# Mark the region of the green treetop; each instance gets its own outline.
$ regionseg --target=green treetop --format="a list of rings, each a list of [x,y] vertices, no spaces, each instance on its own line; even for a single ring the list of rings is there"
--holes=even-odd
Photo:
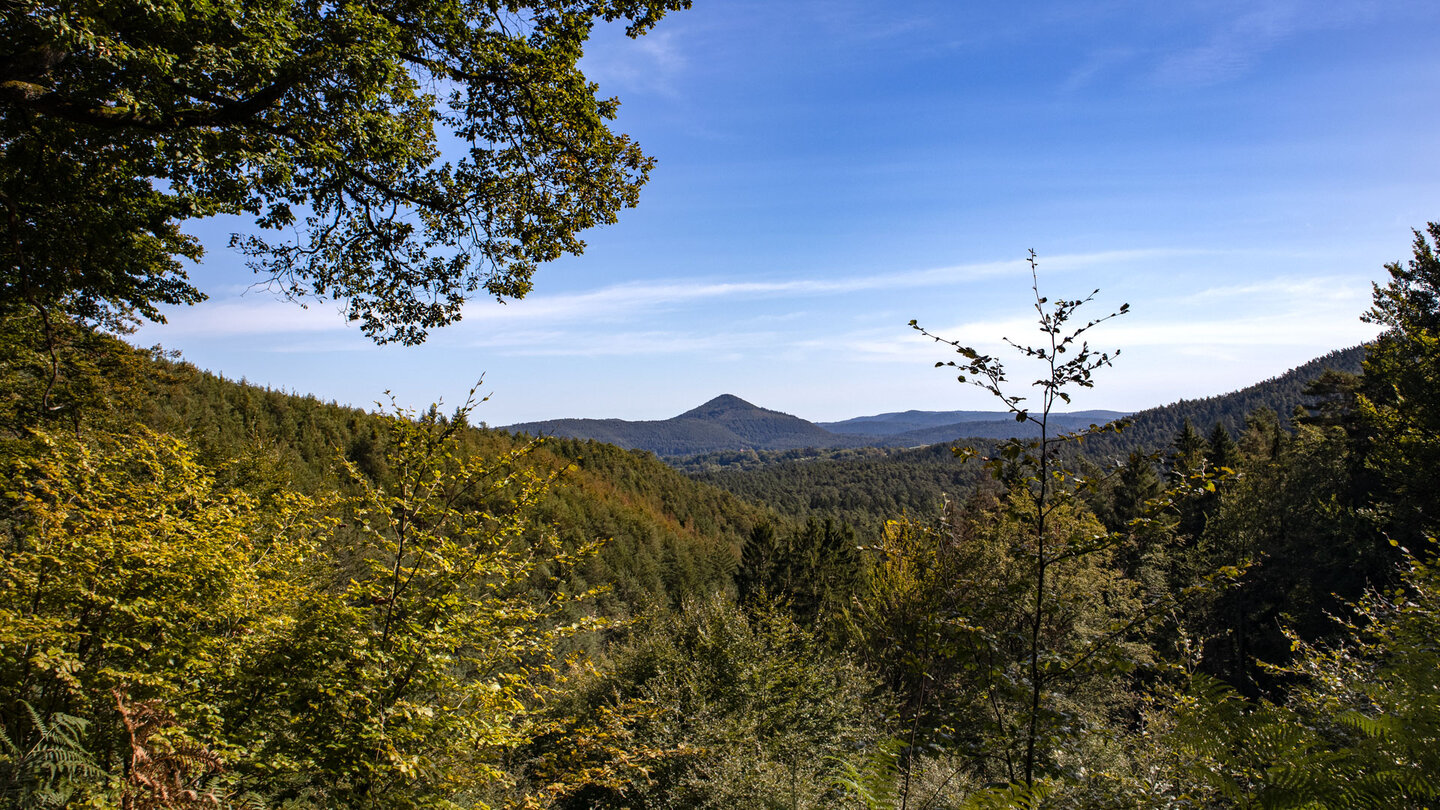
[[[1375,505],[1387,533],[1409,544],[1440,532],[1440,510],[1435,493],[1440,492],[1440,402],[1440,259],[1431,243],[1440,244],[1440,223],[1430,222],[1425,232],[1415,231],[1412,258],[1403,265],[1399,261],[1385,266],[1391,278],[1386,286],[1375,285],[1372,308],[1362,319],[1387,327],[1367,353],[1358,403],[1363,429],[1374,439],[1365,462],[1377,479]]]
[[[525,296],[537,264],[583,250],[580,230],[614,221],[619,210],[633,205],[653,163],[630,139],[607,128],[618,102],[601,98],[577,65],[595,22],[625,20],[630,36],[642,35],[669,11],[690,6],[687,0],[367,0],[19,0],[0,6],[0,212],[5,232],[0,242],[0,311],[61,309],[83,319],[119,325],[140,315],[158,319],[157,305],[195,302],[203,296],[186,279],[180,260],[199,258],[200,245],[179,230],[184,219],[221,213],[253,215],[258,229],[286,235],[231,237],[257,271],[291,295],[347,299],[349,316],[377,341],[421,342],[429,329],[458,320],[464,300],[481,291],[499,298]],[[441,160],[441,138],[459,144]]]

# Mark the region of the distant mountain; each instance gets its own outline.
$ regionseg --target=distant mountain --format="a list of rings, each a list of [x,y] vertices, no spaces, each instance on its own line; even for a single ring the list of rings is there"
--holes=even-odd
[[[1094,437],[1086,442],[1086,454],[1102,456],[1122,455],[1134,449],[1154,450],[1168,447],[1179,434],[1187,420],[1204,436],[1218,423],[1236,436],[1244,428],[1246,416],[1260,408],[1268,408],[1277,414],[1282,425],[1288,426],[1297,407],[1312,403],[1314,398],[1304,395],[1305,388],[1327,370],[1359,374],[1367,346],[1361,345],[1326,354],[1277,376],[1233,392],[1196,400],[1181,400],[1167,405],[1138,412],[1130,416],[1130,426],[1121,433]]]
[[[866,442],[831,433],[810,422],[788,414],[759,407],[726,393],[698,407],[667,420],[641,421],[578,419],[563,419],[515,424],[503,428],[512,432],[598,440],[629,449],[644,449],[663,456],[686,455],[727,450],[784,450],[811,447],[838,447],[857,446]]]
[[[927,445],[973,439],[1001,439],[1034,437],[1039,435],[1039,427],[1029,422],[1017,422],[1013,414],[1000,411],[958,411],[942,412],[909,411],[853,419],[838,423],[822,423],[822,427],[863,442],[863,446],[901,448],[915,448]],[[1048,424],[1052,435],[1080,430],[1125,416],[1124,412],[1103,410],[1051,413]],[[871,425],[871,431],[867,434],[860,429]]]
[[[852,450],[804,455],[784,453],[729,457],[719,454],[681,461],[677,464],[695,478],[798,518],[820,512],[836,515],[876,537],[885,521],[897,515],[931,516],[939,513],[945,492],[953,496],[967,491],[981,476],[977,463],[961,463],[949,452],[955,436],[916,449]],[[1134,449],[1165,450],[1173,443],[1187,419],[1204,435],[1218,422],[1238,434],[1248,414],[1261,407],[1272,409],[1287,423],[1296,406],[1310,402],[1303,389],[1327,369],[1359,373],[1366,347],[1360,346],[1327,354],[1276,377],[1230,393],[1199,400],[1185,400],[1133,414],[1130,427],[1123,432],[1089,437],[1080,450],[1096,461],[1113,464]],[[1002,423],[980,421],[951,425],[944,429],[959,428],[984,452],[988,443],[978,434],[984,425],[994,425],[998,433]],[[911,414],[885,414],[868,419],[896,422],[925,418]],[[922,436],[923,431],[880,437],[891,441]],[[1109,413],[1085,412],[1097,422]],[[864,419],[839,424],[863,423]]]
[[[689,456],[730,451],[774,451],[871,447],[908,448],[973,439],[1001,439],[1037,435],[1034,425],[1018,423],[1008,413],[993,411],[910,411],[886,413],[818,424],[791,415],[761,407],[726,393],[668,420],[642,421],[611,419],[562,419],[514,424],[503,428],[511,432],[600,441],[628,449],[647,450],[664,457]],[[1131,415],[1132,426],[1122,434],[1093,437],[1087,444],[1087,451],[1108,455],[1142,447],[1158,448],[1173,440],[1187,418],[1203,433],[1219,422],[1233,433],[1242,428],[1246,415],[1258,407],[1270,407],[1286,422],[1297,405],[1305,404],[1304,387],[1328,368],[1357,373],[1365,352],[1363,345],[1325,355],[1277,377],[1231,393],[1200,400],[1184,400]],[[1051,414],[1050,423],[1056,432],[1078,430],[1126,415],[1105,409]]]
[[[886,413],[818,424],[787,414],[763,408],[726,393],[671,419],[635,422],[616,419],[563,419],[516,424],[503,428],[512,432],[594,440],[671,457],[735,451],[780,451],[801,449],[910,448],[969,439],[1001,439],[1037,435],[1034,425],[1017,423],[1011,415],[994,411],[910,411]],[[1162,448],[1174,439],[1187,419],[1199,430],[1207,433],[1217,422],[1237,434],[1249,413],[1263,406],[1275,411],[1286,425],[1295,408],[1308,402],[1303,389],[1328,368],[1358,374],[1366,347],[1358,346],[1324,355],[1276,377],[1230,393],[1198,400],[1183,400],[1130,415],[1131,426],[1121,434],[1092,437],[1086,444],[1086,453],[1108,456],[1127,453],[1134,448]],[[1126,416],[1121,412],[1101,410],[1051,414],[1050,423],[1056,432],[1079,430]]]
[[[818,426],[835,433],[853,435],[878,436],[892,435],[930,428],[950,426],[958,423],[996,421],[1006,417],[1004,413],[996,411],[910,411],[885,413],[869,416],[862,416],[835,422],[818,422]]]
[[[946,441],[959,436],[1006,438],[1013,436],[1015,420],[1010,414],[1000,411],[926,411],[910,410],[854,418],[836,422],[821,422],[816,424],[830,432],[849,435],[880,436],[897,436],[904,434],[910,439],[921,439],[906,444],[924,444],[925,431],[937,431],[946,437],[930,441]],[[1052,420],[1063,430],[1072,430],[1087,427],[1091,424],[1102,424],[1124,416],[1125,412],[1102,410],[1088,410],[1052,415]],[[974,433],[951,433],[957,429],[963,431],[974,430],[981,431]]]
[[[727,451],[779,451],[809,448],[912,447],[971,438],[1007,438],[1034,433],[1034,426],[1017,423],[1011,415],[996,411],[905,412],[862,417],[826,425],[840,429],[834,430],[785,413],[762,408],[727,393],[668,420],[632,421],[613,419],[561,419],[514,424],[503,428],[512,432],[602,441],[628,449],[648,450],[662,456],[686,456]],[[1052,424],[1059,431],[1073,430],[1108,421],[1124,414],[1110,411],[1087,411],[1052,415]],[[869,433],[858,429],[869,425]]]

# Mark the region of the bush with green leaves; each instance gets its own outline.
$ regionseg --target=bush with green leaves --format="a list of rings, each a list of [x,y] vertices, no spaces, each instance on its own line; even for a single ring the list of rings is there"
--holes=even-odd
[[[613,647],[611,665],[581,682],[569,697],[552,705],[553,731],[532,744],[527,768],[533,787],[560,808],[829,808],[840,796],[831,778],[837,758],[850,756],[878,740],[888,707],[869,675],[800,626],[783,606],[763,603],[744,610],[722,596],[688,601],[679,611],[649,616],[630,630],[629,638]]]
[[[523,445],[499,456],[464,456],[455,451],[466,408],[451,419],[433,411],[392,417],[386,443],[390,480],[378,485],[347,464],[348,491],[312,498],[269,487],[261,494],[221,487],[180,440],[140,429],[124,434],[36,435],[3,446],[0,581],[0,726],[8,741],[10,794],[35,781],[26,753],[50,740],[70,741],[103,775],[69,785],[77,801],[133,801],[165,808],[193,796],[235,799],[247,795],[298,806],[436,806],[477,803],[505,781],[504,755],[527,738],[530,710],[552,682],[557,646],[589,624],[560,583],[587,549],[565,551],[533,518],[552,477],[531,467]],[[45,729],[72,728],[86,730],[61,739]]]
[[[1411,557],[1400,589],[1369,592],[1353,609],[1353,619],[1341,622],[1342,636],[1327,645],[1308,642],[1291,633],[1296,655],[1292,663],[1276,669],[1291,682],[1286,700],[1246,699],[1230,685],[1196,672],[1181,689],[1156,693],[1139,734],[1132,740],[1139,768],[1112,780],[1136,807],[1290,808],[1403,810],[1433,807],[1440,798],[1440,703],[1436,690],[1440,661],[1434,640],[1440,637],[1440,575],[1433,562]]]

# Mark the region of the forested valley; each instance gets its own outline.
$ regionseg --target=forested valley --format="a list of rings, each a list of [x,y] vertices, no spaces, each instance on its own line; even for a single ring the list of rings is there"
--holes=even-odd
[[[664,441],[666,458],[588,439],[547,438],[487,428],[482,380],[467,401],[366,410],[269,389],[135,347],[141,322],[157,323],[235,279],[190,274],[207,249],[224,244],[277,297],[334,304],[357,330],[403,351],[477,309],[526,297],[538,268],[581,255],[589,229],[615,224],[657,164],[616,124],[619,102],[590,73],[676,103],[653,114],[700,134],[705,154],[672,152],[741,198],[679,198],[695,226],[771,249],[757,264],[786,264],[830,241],[861,235],[883,249],[890,275],[852,268],[850,278],[612,276],[603,288],[564,288],[547,303],[561,315],[645,295],[672,305],[720,293],[756,296],[755,310],[772,326],[793,314],[757,296],[799,290],[865,299],[864,324],[885,318],[880,296],[937,290],[937,270],[995,219],[950,223],[954,188],[995,176],[1010,196],[993,206],[964,186],[965,205],[1017,217],[1017,229],[1072,209],[1088,254],[1070,258],[1069,279],[1092,260],[1188,262],[1186,273],[1245,253],[1188,211],[1223,211],[1251,259],[1311,259],[1336,244],[1310,240],[1338,223],[1285,207],[1350,194],[1319,184],[1289,188],[1279,168],[1312,152],[1366,175],[1406,141],[1325,152],[1313,134],[1394,120],[1390,107],[1355,107],[1330,59],[1369,10],[1322,24],[1286,6],[1217,27],[1257,52],[1320,25],[1325,102],[1292,93],[1294,77],[1233,115],[1267,132],[1264,147],[1230,141],[1218,86],[1262,62],[1300,63],[1300,47],[1261,61],[1215,41],[1189,52],[1155,38],[1164,29],[1202,30],[1189,11],[1158,28],[1125,29],[1145,47],[1117,48],[1107,35],[1075,49],[1090,63],[1035,65],[1045,40],[1015,39],[1038,25],[963,21],[991,50],[916,43],[934,24],[805,8],[817,28],[768,28],[783,15],[746,6],[686,42],[741,57],[707,66],[715,77],[755,68],[714,100],[668,85],[686,50],[668,39],[631,64],[615,55],[691,0],[14,0],[0,4],[0,808],[1430,808],[1440,806],[1440,222],[1415,232],[1411,257],[1389,265],[1365,312],[1374,340],[1240,392],[1143,412],[1070,433],[1072,395],[1102,387],[1116,357],[1090,297],[1047,297],[1029,253],[1036,332],[998,337],[1018,353],[1001,359],[912,321],[956,385],[980,387],[1024,435],[983,432],[972,443],[918,441],[928,427],[871,447],[850,428],[843,443],[817,448],[804,436],[837,436],[804,420],[724,397],[614,441]],[[758,410],[771,441],[719,450],[687,433],[720,406]],[[616,239],[669,264],[707,252],[689,233],[657,244],[641,230]],[[822,124],[784,125],[779,113],[820,106],[817,76],[843,91],[843,113]],[[1157,190],[1188,197],[1265,175],[1253,207],[1211,196],[1168,209]],[[1424,61],[1375,63],[1410,115]],[[764,124],[747,142],[698,111],[763,100],[740,117]],[[899,250],[908,237],[875,235],[880,223],[924,218],[934,252]],[[1170,131],[1213,130],[1212,140],[1144,153],[1140,141]],[[1304,144],[1277,121],[1286,108],[1344,110],[1337,120],[1303,119]],[[1121,108],[1089,87],[1144,89],[1141,104]],[[1303,222],[1282,247],[1259,249],[1265,229]],[[799,228],[801,208],[825,208],[824,236]],[[1150,233],[1137,224],[1142,207],[1185,233]],[[515,309],[506,346],[540,335]],[[1405,197],[1394,174],[1369,178],[1366,191]],[[765,37],[736,38],[737,22],[764,16]],[[762,201],[781,186],[806,189],[805,202]],[[1065,151],[1032,152],[1034,140],[1063,132]],[[1388,39],[1358,50],[1419,58]],[[985,91],[950,97],[966,69]],[[1062,90],[999,83],[1031,73]],[[707,256],[727,271],[761,254]],[[864,63],[883,43],[875,27],[904,47]],[[850,344],[800,330],[812,349]],[[891,136],[942,133],[922,149]],[[957,268],[971,281],[1004,263]],[[993,126],[972,154],[968,129]],[[919,62],[927,50],[972,62]],[[723,213],[747,209],[754,234]],[[1064,175],[1064,167],[1095,163],[1091,176]],[[1164,55],[1148,74],[1129,62]]]
[[[1420,234],[1412,261],[1394,265],[1368,316],[1389,327],[1377,342],[1307,369],[1308,384],[1273,382],[1209,406],[1134,421],[1074,434],[763,464],[690,478],[646,453],[576,439],[535,440],[477,426],[484,404],[366,412],[225,379],[68,321],[5,320],[3,485],[5,554],[0,572],[0,776],[8,806],[242,807],[1427,807],[1437,796],[1439,582],[1433,566],[1440,463],[1440,261]],[[957,364],[1042,428],[1051,401],[1111,361],[1063,331],[1080,300],[1038,306],[1051,375],[1037,410],[1021,410],[998,361],[960,345]],[[1263,403],[1306,401],[1285,419]],[[1336,370],[1364,351],[1359,374]]]

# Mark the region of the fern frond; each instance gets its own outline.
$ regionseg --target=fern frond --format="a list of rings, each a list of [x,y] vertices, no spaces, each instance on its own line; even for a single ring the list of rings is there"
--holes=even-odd
[[[847,760],[838,760],[839,772],[832,780],[833,784],[841,790],[844,795],[851,796],[861,801],[867,810],[887,810],[896,806],[899,788],[900,762],[905,743],[901,740],[891,739],[883,742],[857,766],[854,762]]]
[[[1360,732],[1370,738],[1382,740],[1393,740],[1397,738],[1399,732],[1404,732],[1404,725],[1398,718],[1382,715],[1372,716],[1356,711],[1344,712],[1336,717],[1337,721]]]
[[[1031,785],[1016,784],[987,788],[970,795],[959,810],[1039,810],[1045,801],[1054,791],[1056,786],[1050,782],[1041,780]]]
[[[25,751],[7,733],[0,729],[7,754],[13,759],[10,781],[22,807],[63,807],[69,804],[78,781],[102,778],[104,773],[83,745],[82,738],[89,723],[82,718],[58,712],[45,718],[28,702],[20,701],[30,719],[36,741]]]

